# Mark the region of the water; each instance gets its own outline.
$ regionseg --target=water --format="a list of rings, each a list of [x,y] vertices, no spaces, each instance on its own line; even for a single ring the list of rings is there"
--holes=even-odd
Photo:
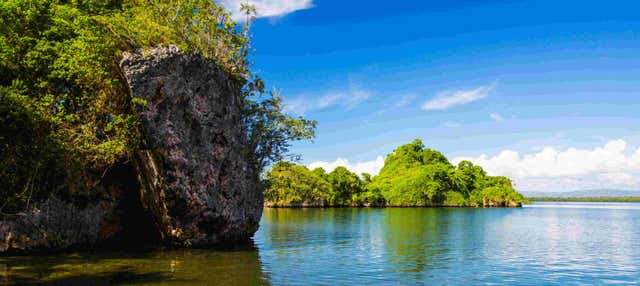
[[[42,257],[18,257],[0,258],[0,283],[34,284],[44,282],[62,285],[97,285],[113,283],[163,285],[311,285],[381,285],[398,284],[459,285],[484,284],[549,285],[640,284],[640,203],[567,203],[545,202],[514,209],[415,208],[361,209],[265,209],[259,232],[254,237],[255,249],[228,251],[197,250],[169,251],[141,254],[115,253],[91,254],[70,254]]]

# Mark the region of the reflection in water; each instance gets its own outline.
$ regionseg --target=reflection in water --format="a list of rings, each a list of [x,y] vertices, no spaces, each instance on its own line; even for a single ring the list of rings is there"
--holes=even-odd
[[[2,276],[5,281],[22,285],[44,284],[65,285],[156,284],[187,285],[255,285],[268,284],[262,275],[257,249],[234,251],[189,250],[167,251],[143,254],[117,253],[87,254],[71,254],[52,256],[20,257],[0,258],[0,265],[4,265]]]
[[[640,204],[625,207],[601,205],[583,208],[578,205],[558,204],[552,207],[509,209],[425,208],[353,209],[348,208],[326,209],[265,209],[259,232],[254,236],[255,248],[230,251],[202,250],[178,250],[138,254],[130,253],[74,254],[50,256],[0,258],[0,284],[104,285],[108,284],[183,285],[334,285],[338,284],[361,285],[430,284],[443,285],[498,284],[538,285],[595,284],[640,284]]]
[[[603,206],[584,209],[573,206],[552,208],[494,209],[440,208],[340,209],[307,210],[291,209],[265,209],[262,226],[255,238],[264,271],[274,285],[334,284],[339,281],[345,284],[438,284],[457,285],[480,284],[525,284],[529,285],[570,284],[640,283],[640,229],[640,212],[632,207],[609,209]]]
[[[434,264],[446,265],[445,261],[433,260],[447,251],[441,240],[443,234],[446,233],[446,220],[441,223],[435,219],[437,209],[423,209],[418,213],[409,209],[391,209],[383,215],[382,223],[387,260],[396,268],[391,273],[397,273],[401,275],[410,275],[414,277],[413,279],[420,281],[426,278],[424,276],[426,270],[438,267]]]

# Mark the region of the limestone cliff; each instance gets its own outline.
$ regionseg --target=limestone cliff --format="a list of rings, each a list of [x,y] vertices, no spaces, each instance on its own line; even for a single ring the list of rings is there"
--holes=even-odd
[[[121,70],[130,88],[131,96],[147,102],[138,108],[142,134],[142,143],[139,149],[106,172],[102,181],[90,199],[78,200],[71,194],[63,198],[52,198],[25,212],[0,222],[0,253],[39,250],[53,250],[103,245],[139,247],[155,245],[188,246],[198,247],[221,243],[235,243],[247,241],[257,229],[262,212],[263,203],[257,168],[250,165],[246,149],[246,131],[242,122],[243,99],[239,82],[210,60],[183,52],[172,46],[125,54],[121,62]]]
[[[143,134],[143,147],[135,156],[135,164],[138,171],[143,205],[152,216],[163,238],[179,244],[192,245],[204,245],[221,241],[248,239],[257,229],[262,211],[262,195],[257,185],[258,175],[245,157],[246,131],[242,126],[242,115],[243,101],[239,84],[230,75],[208,60],[181,52],[175,47],[169,46],[125,55],[120,65],[130,88],[132,96],[146,100],[147,104],[140,112]]]

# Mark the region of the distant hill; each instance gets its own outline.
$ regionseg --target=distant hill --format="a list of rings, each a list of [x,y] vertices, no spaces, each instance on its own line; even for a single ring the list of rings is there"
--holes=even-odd
[[[567,192],[556,192],[522,191],[521,193],[526,197],[553,197],[557,198],[578,197],[640,197],[640,190],[626,190],[604,189],[596,189],[592,190],[571,191]]]

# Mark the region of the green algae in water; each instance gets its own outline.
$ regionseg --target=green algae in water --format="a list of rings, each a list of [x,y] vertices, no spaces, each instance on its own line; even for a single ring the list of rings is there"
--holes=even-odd
[[[147,253],[130,253],[116,252],[93,254],[63,254],[51,256],[25,256],[0,258],[0,284],[37,285],[41,284],[52,285],[112,285],[116,284],[133,285],[145,285],[149,284],[160,285],[263,285],[267,284],[262,273],[257,249],[232,251],[196,250],[178,250]]]

